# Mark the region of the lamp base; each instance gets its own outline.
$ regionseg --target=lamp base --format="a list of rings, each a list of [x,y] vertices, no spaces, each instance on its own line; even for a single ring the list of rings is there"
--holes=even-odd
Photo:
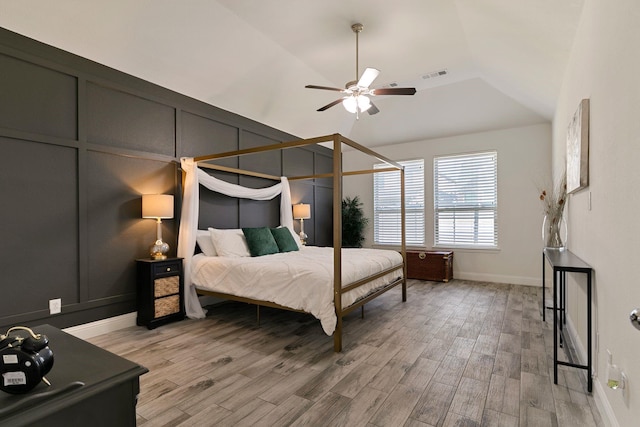
[[[302,245],[306,245],[308,236],[304,231],[302,231],[299,233],[299,237]]]
[[[150,254],[152,259],[157,260],[162,260],[167,259],[167,254],[169,250],[169,245],[161,240],[159,238],[150,248]]]

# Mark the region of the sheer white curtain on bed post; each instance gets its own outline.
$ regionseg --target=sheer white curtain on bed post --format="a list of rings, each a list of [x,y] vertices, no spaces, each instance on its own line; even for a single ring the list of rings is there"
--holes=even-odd
[[[196,234],[198,225],[199,207],[199,184],[196,164],[192,158],[181,158],[181,165],[185,178],[184,184],[181,216],[179,229],[177,255],[184,259],[183,264],[184,289],[185,309],[187,316],[194,319],[200,319],[205,317],[206,312],[200,305],[196,291],[191,282],[191,263],[196,244]]]
[[[281,177],[281,182],[270,187],[259,189],[248,188],[226,182],[211,176],[199,168],[193,158],[181,158],[182,171],[186,174],[185,178],[182,210],[178,241],[178,256],[184,259],[185,310],[188,318],[204,318],[206,313],[201,306],[191,280],[191,262],[195,250],[199,211],[199,186],[202,185],[210,190],[232,197],[260,200],[270,200],[279,195],[281,196],[280,211],[280,219],[281,225],[289,228],[294,235],[291,197],[289,183],[287,177]]]

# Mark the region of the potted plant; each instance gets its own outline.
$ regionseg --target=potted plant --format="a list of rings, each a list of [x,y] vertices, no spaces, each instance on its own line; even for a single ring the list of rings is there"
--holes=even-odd
[[[364,231],[369,221],[369,219],[365,217],[361,207],[362,205],[357,195],[353,198],[347,197],[342,201],[342,247],[360,248],[365,239],[364,235]]]

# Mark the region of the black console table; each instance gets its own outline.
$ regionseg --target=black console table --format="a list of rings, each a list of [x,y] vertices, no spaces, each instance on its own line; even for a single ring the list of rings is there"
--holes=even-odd
[[[66,333],[49,325],[40,325],[32,328],[34,332],[45,334],[49,340],[49,346],[54,354],[54,364],[46,378],[50,381],[51,387],[41,383],[28,393],[14,395],[0,391],[0,425],[61,427],[76,426],[136,426],[136,403],[139,392],[139,376],[147,372],[146,368]]]
[[[558,384],[558,365],[573,367],[587,370],[587,386],[588,392],[592,392],[592,275],[592,267],[579,258],[568,250],[544,249],[542,259],[542,311],[543,321],[546,321],[545,310],[551,308],[553,312],[554,350],[553,356],[554,362],[554,384]],[[566,322],[566,272],[583,273],[587,275],[587,366],[558,360],[558,346],[563,342],[563,326]],[[545,265],[547,261],[553,269],[553,306],[546,308],[545,295]]]

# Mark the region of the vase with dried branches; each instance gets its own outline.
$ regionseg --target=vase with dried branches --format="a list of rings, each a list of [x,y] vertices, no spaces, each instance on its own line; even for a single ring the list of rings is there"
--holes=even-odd
[[[563,215],[566,204],[567,194],[566,174],[563,173],[560,180],[548,190],[544,189],[540,191],[539,199],[543,202],[543,210],[545,215],[543,220],[542,235],[545,248],[564,249],[566,245],[567,235],[567,227]]]

